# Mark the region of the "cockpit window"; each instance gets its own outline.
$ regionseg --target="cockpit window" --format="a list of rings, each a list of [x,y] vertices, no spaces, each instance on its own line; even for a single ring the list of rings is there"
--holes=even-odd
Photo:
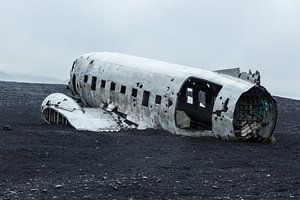
[[[74,70],[76,65],[76,61],[74,61],[72,67],[72,72]]]
[[[88,75],[84,75],[84,83],[87,83],[88,81]]]

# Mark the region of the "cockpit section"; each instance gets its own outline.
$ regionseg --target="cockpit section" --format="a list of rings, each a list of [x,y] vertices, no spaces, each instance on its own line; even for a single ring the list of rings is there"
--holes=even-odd
[[[74,96],[77,95],[78,95],[78,91],[77,87],[78,83],[77,85],[78,80],[77,80],[78,78],[76,74],[76,71],[77,61],[76,59],[73,63],[70,74],[71,78],[70,77],[69,87],[71,92]]]

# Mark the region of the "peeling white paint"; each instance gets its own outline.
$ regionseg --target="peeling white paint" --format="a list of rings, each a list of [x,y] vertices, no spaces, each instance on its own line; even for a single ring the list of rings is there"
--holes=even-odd
[[[191,136],[212,136],[223,139],[239,139],[260,138],[264,140],[272,136],[277,116],[276,102],[266,90],[260,86],[260,73],[240,73],[238,69],[221,70],[214,72],[143,58],[121,54],[104,52],[105,53],[92,53],[81,56],[75,60],[71,70],[69,87],[74,97],[79,98],[84,106],[80,106],[72,99],[61,94],[50,95],[42,104],[42,113],[45,109],[50,108],[63,115],[68,119],[69,123],[77,129],[94,131],[109,130],[117,131],[125,127],[130,127],[136,125],[138,129],[152,128],[163,129],[176,134]],[[257,128],[246,134],[241,127],[242,114],[245,114],[247,124],[251,127],[265,126],[263,131]],[[63,99],[68,99],[68,103],[64,102],[58,106],[52,105]],[[242,109],[249,104],[252,110]],[[259,126],[254,126],[253,121],[258,121]],[[262,106],[266,100],[267,107]],[[118,116],[117,124],[114,115]],[[51,105],[46,105],[50,99]],[[251,95],[256,98],[251,99]],[[256,119],[253,113],[257,115]]]

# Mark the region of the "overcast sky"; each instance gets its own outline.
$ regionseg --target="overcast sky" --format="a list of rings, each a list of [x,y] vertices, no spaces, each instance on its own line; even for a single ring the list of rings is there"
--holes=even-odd
[[[146,57],[211,70],[235,67],[239,67],[246,72],[250,69],[261,71],[262,77],[262,83],[274,94],[292,97],[300,99],[300,0],[84,0],[0,0],[0,71],[55,77],[67,81],[72,61],[78,56],[85,53],[97,51],[111,51]]]

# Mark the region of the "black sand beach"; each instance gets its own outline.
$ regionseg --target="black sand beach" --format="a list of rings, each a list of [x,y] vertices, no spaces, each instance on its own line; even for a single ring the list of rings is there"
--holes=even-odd
[[[300,101],[276,97],[279,109],[279,116],[275,136],[277,140],[275,144],[265,144],[222,141],[214,138],[196,138],[177,136],[163,131],[151,130],[140,131],[136,130],[124,131],[116,133],[99,133],[78,131],[67,127],[48,125],[43,122],[40,116],[40,104],[47,95],[56,92],[68,93],[65,85],[55,85],[0,82],[0,129],[5,126],[13,130],[0,130],[0,199],[129,199],[254,199],[300,199]]]

